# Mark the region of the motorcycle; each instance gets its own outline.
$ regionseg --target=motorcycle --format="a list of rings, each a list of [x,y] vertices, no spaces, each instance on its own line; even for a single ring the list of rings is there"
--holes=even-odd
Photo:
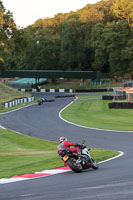
[[[45,102],[54,102],[56,100],[52,99],[46,99],[42,98],[38,100],[38,105],[41,105]]]
[[[75,172],[81,172],[86,169],[91,168],[96,169],[94,170],[98,169],[98,165],[96,161],[91,157],[89,151],[92,149],[87,149],[87,148],[84,144],[84,143],[78,147],[81,149],[81,156],[78,155],[78,153],[72,153],[66,150],[63,150],[60,155],[62,160]]]
[[[38,105],[40,105],[44,103],[45,99],[43,98],[42,98],[38,100]]]

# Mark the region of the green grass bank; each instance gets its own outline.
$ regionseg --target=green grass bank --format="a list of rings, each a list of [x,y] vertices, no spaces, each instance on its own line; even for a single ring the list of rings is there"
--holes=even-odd
[[[101,129],[115,130],[122,131],[132,131],[133,129],[133,125],[132,121],[133,117],[133,109],[109,109],[108,107],[108,103],[111,101],[101,100],[92,100],[80,101],[80,99],[76,101],[68,107],[61,113],[61,115],[64,119],[73,123],[88,127],[96,128]],[[85,97],[83,98],[87,98],[89,97]]]
[[[32,104],[36,102],[37,102],[37,98],[35,96],[35,101],[33,102],[22,104],[20,104],[10,108],[5,108],[2,103],[10,101],[16,98],[32,97],[31,96],[31,94],[18,91],[19,90],[8,86],[6,85],[8,84],[4,84],[0,82],[0,113],[1,113],[9,111],[22,107],[26,105]]]
[[[0,170],[0,178],[11,177],[11,176],[20,175],[27,173],[33,173],[39,171],[41,171],[47,169],[52,169],[54,168],[63,166],[63,164],[59,157],[57,153],[57,148],[58,142],[53,142],[39,139],[15,133],[9,130],[4,130],[0,129],[0,161],[1,165]],[[119,152],[110,150],[96,149],[92,149],[91,152],[92,157],[98,162],[115,156],[119,154]]]

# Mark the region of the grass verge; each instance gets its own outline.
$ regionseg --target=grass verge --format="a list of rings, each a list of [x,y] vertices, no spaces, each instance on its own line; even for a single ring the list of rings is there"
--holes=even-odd
[[[36,97],[35,96],[35,100],[32,102],[21,104],[18,105],[10,108],[5,108],[2,104],[2,103],[10,101],[16,98],[32,97],[31,96],[31,94],[18,91],[19,90],[8,86],[7,85],[0,82],[0,113],[5,113],[3,112],[11,111],[15,109],[17,109],[21,107],[35,103],[36,103],[38,98]]]
[[[57,153],[57,147],[58,143],[39,139],[15,133],[9,130],[4,130],[0,129],[0,161],[1,165],[0,170],[0,178],[4,178],[27,173],[32,173],[43,170],[48,169],[50,169],[63,166],[63,164],[59,157]],[[119,154],[119,152],[110,150],[96,149],[92,149],[91,152],[92,157],[98,162],[115,156]]]
[[[0,82],[0,103],[2,103],[8,101],[9,101],[15,98],[30,97],[31,95],[27,93],[25,93],[18,91],[19,90],[8,86],[7,85]]]
[[[90,100],[86,101],[77,101],[72,104],[64,110],[61,114],[61,115],[64,119],[73,123],[88,127],[96,128],[101,129],[115,130],[126,131],[132,131],[133,129],[133,125],[132,121],[133,115],[133,110],[131,109],[110,109],[108,108],[108,104],[110,101],[95,100],[91,101]]]
[[[0,113],[3,113],[15,110],[23,107],[31,105],[38,102],[37,101],[38,99],[40,99],[36,97],[35,96],[34,101],[21,104],[19,104],[15,106],[9,108],[5,108],[3,105],[2,109],[0,105]]]

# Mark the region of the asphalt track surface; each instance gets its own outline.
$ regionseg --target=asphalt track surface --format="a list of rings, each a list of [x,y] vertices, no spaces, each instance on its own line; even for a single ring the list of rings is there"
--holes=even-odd
[[[84,138],[86,141],[86,145],[90,147],[97,148],[112,149],[124,152],[124,155],[114,160],[100,164],[99,169],[95,170],[90,169],[80,173],[75,173],[71,171],[66,173],[45,177],[19,182],[0,185],[0,200],[70,200],[133,200],[133,132],[117,132],[88,129],[69,124],[63,121],[59,117],[59,112],[75,98],[60,98],[55,100],[55,102],[47,102],[40,106],[36,104],[11,113],[0,115],[0,125],[6,128],[36,137],[48,140],[57,141],[60,136],[65,136],[74,141],[81,142]],[[38,94],[45,98],[46,98],[45,94]],[[54,93],[52,97],[54,97]]]

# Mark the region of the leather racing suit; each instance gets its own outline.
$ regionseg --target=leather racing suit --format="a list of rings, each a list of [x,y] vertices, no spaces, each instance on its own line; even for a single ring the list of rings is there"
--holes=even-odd
[[[73,153],[77,152],[79,156],[81,155],[80,150],[81,149],[77,146],[76,148],[76,144],[77,145],[79,144],[72,142],[64,141],[62,142],[58,145],[57,150],[58,154],[60,155],[60,154],[63,150],[67,150],[71,152],[72,153]],[[67,163],[63,161],[65,166],[67,165]],[[73,146],[73,148],[69,148],[72,146]]]

